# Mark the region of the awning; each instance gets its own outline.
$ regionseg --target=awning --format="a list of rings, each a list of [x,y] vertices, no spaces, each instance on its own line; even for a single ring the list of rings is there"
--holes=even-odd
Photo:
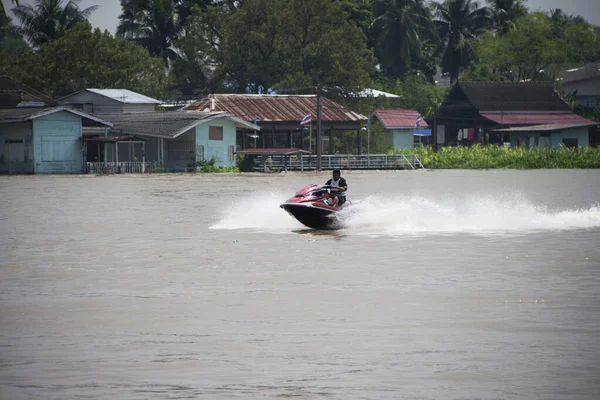
[[[141,141],[145,141],[145,139],[135,136],[128,135],[124,136],[105,136],[83,137],[81,141],[88,142],[96,142],[109,143],[124,142]]]
[[[595,123],[576,114],[568,113],[550,113],[546,114],[542,113],[480,113],[481,116],[500,125],[544,125],[551,124],[574,125],[593,124]]]
[[[293,148],[258,148],[254,149],[248,149],[236,152],[236,154],[245,155],[288,155],[307,154],[311,154],[311,152],[306,150],[299,149]]]

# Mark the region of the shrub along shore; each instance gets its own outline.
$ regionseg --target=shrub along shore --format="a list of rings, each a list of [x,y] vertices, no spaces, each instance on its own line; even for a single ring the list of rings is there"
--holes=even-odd
[[[423,166],[428,169],[554,169],[581,169],[600,168],[600,149],[591,147],[569,148],[562,146],[558,148],[540,148],[536,147],[529,149],[522,147],[510,148],[492,145],[486,146],[478,144],[471,147],[444,147],[437,152],[431,147],[416,147],[412,149],[401,149],[395,150],[391,154],[416,154]]]

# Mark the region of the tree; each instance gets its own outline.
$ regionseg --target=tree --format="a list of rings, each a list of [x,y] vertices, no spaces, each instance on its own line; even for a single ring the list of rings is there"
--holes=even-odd
[[[374,70],[375,61],[372,51],[367,48],[365,36],[355,24],[350,23],[339,2],[332,2],[328,0],[290,0],[286,5],[287,12],[283,14],[281,29],[285,32],[285,36],[282,60],[284,64],[283,77],[279,84],[279,88],[288,88],[335,87],[345,91],[355,92],[370,84]]]
[[[473,52],[467,40],[473,38],[482,33],[493,24],[492,11],[486,7],[479,8],[479,4],[475,1],[469,0],[447,0],[442,3],[433,2],[432,5],[436,18],[434,22],[441,41],[437,52],[441,57],[442,73],[450,73],[451,82],[457,81],[460,71],[468,67],[473,57]]]
[[[95,5],[80,11],[78,4],[81,0],[69,0],[63,8],[63,0],[35,0],[34,5],[23,4],[18,6],[13,9],[14,14],[20,22],[23,35],[36,47],[62,37],[68,30],[73,28],[78,23],[87,20],[90,14],[99,7]]]
[[[183,34],[183,28],[180,17],[176,11],[176,3],[172,0],[121,0],[122,13],[119,17],[120,22],[117,31],[117,36],[131,40],[149,50],[151,56],[162,58],[167,66],[169,60],[176,60],[179,56],[174,46],[174,42]]]
[[[222,83],[224,75],[223,69],[224,57],[222,49],[226,27],[226,23],[231,11],[221,6],[215,5],[204,9],[196,7],[188,19],[186,29],[186,35],[178,40],[175,44],[179,51],[181,58],[174,61],[171,77],[171,87],[185,95],[192,95],[198,92],[215,92],[223,89]]]
[[[118,88],[127,89],[157,97],[161,95],[166,78],[161,60],[149,56],[147,50],[123,39],[115,38],[107,31],[102,32],[98,29],[92,30],[90,22],[83,22],[67,32],[63,37],[44,45],[35,53],[31,51],[22,54],[13,65],[0,72],[52,96],[63,96],[89,87],[98,88]]]
[[[526,81],[551,80],[557,76],[559,71],[571,64],[576,64],[597,59],[600,54],[600,36],[592,26],[584,22],[572,22],[563,27],[558,36],[555,24],[551,17],[543,13],[533,13],[516,20],[515,27],[503,36],[498,35],[491,31],[469,42],[474,49],[477,56],[476,68],[472,68],[469,72],[470,79],[490,79],[490,76],[517,82]]]
[[[488,0],[494,13],[496,27],[501,34],[506,34],[512,28],[514,28],[514,23],[517,18],[527,15],[528,11],[524,4],[526,0]]]
[[[363,86],[369,82],[375,62],[372,53],[366,46],[366,39],[360,28],[348,21],[340,1],[320,0],[293,0],[286,2],[274,0],[246,0],[234,9],[224,5],[195,10],[188,23],[186,36],[177,42],[185,60],[191,64],[187,70],[201,71],[204,78],[199,83],[210,85],[219,80],[224,83],[223,89],[239,92],[265,92],[277,87],[281,89],[313,88],[317,86],[327,86],[349,89]]]
[[[375,43],[375,54],[380,61],[384,74],[395,78],[400,76],[418,64],[424,57],[423,47],[427,41],[431,42],[432,21],[430,11],[423,0],[374,0],[374,14],[375,18],[372,28],[373,34],[377,39]]]

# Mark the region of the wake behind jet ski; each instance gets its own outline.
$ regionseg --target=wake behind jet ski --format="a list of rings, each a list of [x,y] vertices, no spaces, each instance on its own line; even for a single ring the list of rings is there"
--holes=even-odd
[[[311,184],[301,189],[292,197],[279,206],[282,208],[301,223],[313,229],[328,230],[341,229],[343,226],[339,216],[340,211],[346,207],[346,203],[343,203],[337,207],[334,207],[334,198],[339,188],[328,185],[319,187],[315,184]]]

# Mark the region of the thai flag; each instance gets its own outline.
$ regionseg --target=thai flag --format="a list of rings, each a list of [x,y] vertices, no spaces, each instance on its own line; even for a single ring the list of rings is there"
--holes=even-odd
[[[422,117],[419,113],[416,119],[415,126],[416,127],[420,127],[421,125]]]
[[[302,125],[311,124],[311,114],[310,114],[306,116],[300,121],[301,126]]]

